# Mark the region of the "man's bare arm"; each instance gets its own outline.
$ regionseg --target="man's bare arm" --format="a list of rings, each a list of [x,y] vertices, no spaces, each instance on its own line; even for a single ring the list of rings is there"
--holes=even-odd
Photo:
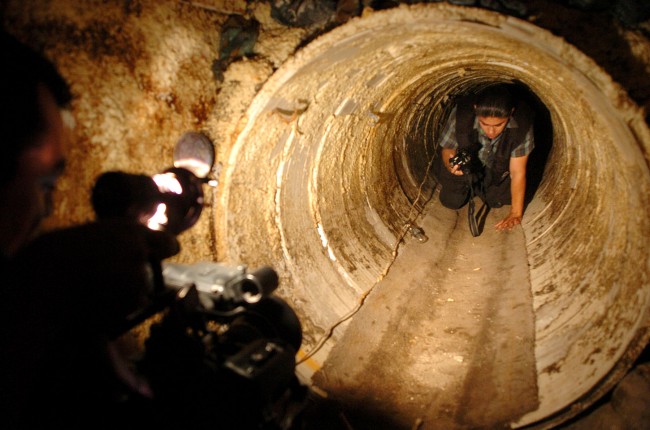
[[[520,224],[523,214],[524,199],[526,187],[526,170],[528,155],[520,157],[511,157],[509,166],[511,181],[511,210],[509,215],[494,226],[499,230],[509,230]]]

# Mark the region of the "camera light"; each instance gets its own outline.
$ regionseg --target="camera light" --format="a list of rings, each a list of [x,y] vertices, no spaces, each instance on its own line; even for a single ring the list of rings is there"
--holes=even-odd
[[[194,132],[186,132],[176,146],[174,153],[174,166],[154,176],[148,176],[141,174],[133,174],[117,171],[107,172],[99,176],[93,188],[91,198],[94,209],[99,219],[116,218],[128,219],[146,225],[152,229],[178,234],[186,230],[196,223],[202,211],[204,200],[202,185],[211,182],[207,178],[214,162],[214,147],[206,135]]]
[[[195,174],[198,178],[203,178],[207,177],[210,172],[211,166],[210,166],[203,162],[190,159],[175,161],[174,165],[175,167],[184,168]]]
[[[174,167],[183,168],[191,172],[199,178],[206,178],[209,174],[212,168],[214,161],[214,146],[207,136],[201,133],[191,131],[183,134],[177,143],[174,152]]]
[[[203,206],[203,193],[201,185],[203,181],[188,170],[183,168],[173,167],[151,177],[158,188],[159,195],[157,211],[147,224],[150,228],[168,231],[177,234],[189,228],[197,221]]]
[[[155,230],[162,231],[167,224],[169,220],[166,214],[167,208],[166,204],[161,203],[157,205],[156,211],[153,216],[148,219],[146,223],[149,229]]]
[[[170,192],[179,195],[183,193],[182,185],[181,184],[174,173],[171,173],[167,173],[157,174],[152,177],[158,188],[161,193],[166,193]]]
[[[175,174],[170,172],[158,174],[151,176],[157,186],[160,193],[170,193],[180,195],[184,192],[181,184]],[[169,218],[167,214],[167,204],[163,203],[159,203],[156,208],[155,213],[147,219],[146,224],[151,230],[165,230],[169,223]]]

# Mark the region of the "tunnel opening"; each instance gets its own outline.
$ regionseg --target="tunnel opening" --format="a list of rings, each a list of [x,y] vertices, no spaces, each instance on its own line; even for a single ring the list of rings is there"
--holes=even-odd
[[[222,254],[229,260],[256,266],[270,264],[278,270],[281,280],[279,293],[297,308],[305,332],[302,356],[309,356],[302,369],[307,380],[319,370],[363,309],[364,301],[389,273],[407,233],[431,198],[435,183],[428,174],[437,132],[453,97],[489,81],[517,82],[528,91],[537,112],[535,160],[531,160],[532,191],[522,226],[534,320],[534,352],[538,406],[508,423],[511,427],[545,427],[562,422],[602,396],[630,366],[648,340],[648,312],[650,296],[648,277],[650,222],[645,215],[650,191],[648,128],[639,109],[590,59],[563,41],[526,22],[487,11],[439,4],[401,7],[354,20],[313,41],[274,74],[255,97],[224,172],[218,236],[226,239]],[[453,230],[455,221],[434,210],[442,219],[440,230]]]

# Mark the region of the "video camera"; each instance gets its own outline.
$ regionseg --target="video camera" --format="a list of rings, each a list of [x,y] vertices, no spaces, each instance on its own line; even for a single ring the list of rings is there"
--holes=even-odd
[[[307,389],[300,384],[295,374],[295,356],[302,341],[302,333],[298,317],[285,302],[272,294],[278,284],[277,272],[267,266],[251,272],[244,266],[233,266],[209,262],[203,262],[191,265],[163,263],[163,277],[168,290],[175,292],[162,301],[166,304],[163,320],[152,325],[142,360],[138,364],[138,371],[147,378],[165,422],[192,428],[207,425],[225,428],[291,430],[306,402]]]
[[[307,390],[295,376],[295,356],[302,342],[302,330],[298,317],[287,303],[273,294],[278,285],[278,275],[270,266],[251,271],[244,265],[230,265],[213,262],[201,262],[189,265],[166,262],[151,262],[154,275],[154,293],[149,304],[130,316],[117,331],[123,333],[154,317],[160,318],[150,326],[142,357],[136,364],[136,369],[147,381],[153,393],[154,408],[162,426],[177,425],[184,427],[213,426],[221,428],[288,430],[292,428],[306,401]],[[92,203],[98,218],[123,217],[175,235],[193,226],[199,218],[203,205],[203,187],[212,168],[215,153],[212,144],[202,133],[186,133],[177,144],[174,155],[174,166],[153,177],[113,171],[100,175],[93,188]]]

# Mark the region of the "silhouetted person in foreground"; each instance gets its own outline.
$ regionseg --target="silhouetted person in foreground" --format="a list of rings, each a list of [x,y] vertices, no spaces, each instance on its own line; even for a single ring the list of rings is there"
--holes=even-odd
[[[145,411],[149,392],[127,370],[112,342],[115,326],[144,302],[151,287],[149,261],[168,257],[178,252],[179,246],[174,237],[161,232],[154,232],[139,224],[122,220],[89,223],[74,227],[38,234],[39,223],[50,213],[52,191],[65,165],[65,149],[68,131],[61,112],[73,100],[68,85],[50,62],[3,31],[0,42],[0,118],[2,132],[0,182],[0,249],[2,265],[0,296],[0,382],[3,428],[89,428],[133,423],[132,413]]]

